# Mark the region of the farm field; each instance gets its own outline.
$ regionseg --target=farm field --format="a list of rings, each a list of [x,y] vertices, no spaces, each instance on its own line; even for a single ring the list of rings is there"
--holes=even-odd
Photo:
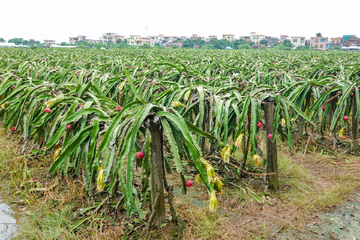
[[[360,72],[359,52],[235,51],[147,50],[98,50],[78,49],[62,50],[46,49],[30,50],[6,49],[0,51],[0,104],[1,132],[0,149],[4,150],[0,158],[1,179],[0,192],[13,197],[20,210],[27,213],[19,230],[19,238],[29,239],[33,237],[75,239],[143,238],[192,239],[264,239],[316,235],[319,231],[309,232],[309,224],[320,225],[321,211],[333,210],[360,188],[358,137],[360,108],[359,84]],[[357,237],[350,232],[345,233],[350,237]]]

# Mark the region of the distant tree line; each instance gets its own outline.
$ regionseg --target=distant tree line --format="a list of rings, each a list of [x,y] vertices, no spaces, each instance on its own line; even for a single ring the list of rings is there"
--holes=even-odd
[[[45,44],[43,44],[38,41],[23,40],[18,38],[12,38],[14,39],[10,39],[9,38],[8,43],[14,43],[16,45],[26,45],[32,47],[44,47]],[[3,38],[0,38],[0,42],[4,43],[7,41]]]
[[[232,42],[226,39],[222,39],[212,38],[208,44],[205,40],[199,39],[191,39],[181,40],[181,39],[178,41],[183,41],[183,48],[192,48],[195,46],[199,46],[199,48],[204,49],[225,49],[226,47],[230,47],[234,49],[250,49],[253,43],[251,42],[246,42],[246,40],[242,39],[238,39]]]
[[[222,39],[212,38],[209,43],[204,40],[200,39],[191,39],[191,38],[184,40],[179,38],[174,42],[182,42],[182,48],[194,48],[194,45],[201,49],[225,49],[226,47],[230,47],[233,49],[253,49],[252,45],[255,44],[252,42],[248,42],[244,39],[237,39],[233,41],[230,41],[226,39]],[[152,45],[146,44],[139,46],[128,45],[126,39],[123,40],[119,39],[115,43],[111,42],[105,43],[90,43],[86,41],[80,41],[75,44],[70,44],[63,42],[59,45],[64,46],[76,46],[81,48],[114,49],[161,49],[165,48],[158,43],[155,43],[153,47]],[[275,43],[268,47],[268,41],[264,39],[259,42],[264,46],[259,47],[259,50],[273,49],[282,50],[293,50],[294,45],[287,39],[280,43]],[[17,39],[11,39],[7,42],[11,43],[15,43],[17,45],[21,44],[26,45],[33,47],[45,47],[45,44],[38,41],[35,42],[33,41]],[[294,49],[296,50],[313,50],[313,47],[307,45],[305,46],[299,46]],[[6,42],[4,38],[0,38],[0,42]],[[173,45],[172,48],[180,48],[176,45]],[[339,47],[331,50],[342,50]],[[317,33],[316,36],[322,36],[321,33]]]

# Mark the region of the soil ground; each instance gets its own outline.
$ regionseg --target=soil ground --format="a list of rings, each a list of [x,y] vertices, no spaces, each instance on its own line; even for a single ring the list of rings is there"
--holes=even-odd
[[[318,212],[312,216],[313,221],[308,222],[302,230],[289,232],[287,234],[283,233],[279,233],[275,239],[342,239],[349,239],[351,240],[360,238],[360,192],[357,192],[355,195],[348,197],[345,203],[339,204],[339,206],[332,208],[328,211]]]
[[[83,183],[79,179],[67,178],[60,179],[46,172],[52,161],[50,157],[32,159],[21,153],[21,145],[9,131],[0,129],[0,193],[10,197],[11,207],[19,208],[22,214],[17,235],[17,239],[193,239],[358,239],[360,232],[360,204],[358,200],[360,195],[360,157],[344,153],[344,149],[348,148],[348,143],[344,142],[336,151],[332,151],[326,140],[319,141],[316,145],[305,145],[306,141],[298,146],[294,151],[290,151],[283,143],[279,142],[278,149],[280,190],[274,192],[268,190],[261,177],[245,176],[240,179],[231,178],[235,175],[225,168],[222,173],[216,166],[216,171],[222,176],[232,177],[224,179],[223,194],[217,195],[218,207],[216,214],[208,212],[209,196],[204,185],[200,183],[191,187],[186,195],[182,194],[178,174],[168,174],[168,180],[174,185],[175,205],[179,219],[177,227],[170,221],[160,229],[147,229],[145,223],[135,218],[127,218],[124,211],[115,214],[113,209],[118,199],[111,199],[95,214],[78,214],[81,210],[98,205],[100,200],[91,200],[87,197]],[[195,172],[189,167],[186,176],[194,180]],[[254,170],[262,170],[262,165],[256,168],[250,158],[248,165]],[[260,199],[255,199],[245,188],[252,189]],[[85,217],[91,217],[91,220],[80,223]],[[170,212],[167,205],[167,218],[170,219]],[[101,200],[105,196],[96,195]],[[264,148],[264,143],[260,143],[260,147]],[[46,189],[43,191],[33,189]]]

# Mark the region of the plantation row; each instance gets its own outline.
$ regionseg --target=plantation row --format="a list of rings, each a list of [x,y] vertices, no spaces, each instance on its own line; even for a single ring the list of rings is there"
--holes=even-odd
[[[239,176],[251,158],[254,163],[253,169],[260,171],[265,170],[271,188],[278,189],[277,171],[276,138],[282,139],[292,151],[294,144],[300,141],[305,128],[310,129],[311,138],[316,133],[325,137],[331,134],[334,150],[347,133],[352,137],[350,151],[358,151],[359,87],[360,62],[358,53],[287,52],[217,51],[186,51],[66,50],[41,49],[34,50],[6,49],[0,51],[0,115],[3,126],[20,135],[25,146],[31,147],[33,155],[52,153],[53,161],[49,171],[64,175],[83,176],[90,194],[95,188],[120,199],[119,203],[127,212],[129,216],[135,213],[142,219],[147,218],[149,222],[157,225],[165,221],[165,198],[169,201],[172,217],[176,220],[173,198],[172,187],[166,180],[166,174],[176,168],[183,186],[183,193],[194,183],[186,178],[193,170],[197,172],[196,181],[207,186],[210,198],[209,210],[216,211],[216,192],[221,193],[223,184],[215,165],[228,166]],[[260,131],[265,131],[267,145],[266,158],[258,146]],[[238,160],[234,156],[235,151],[241,151],[243,158]],[[152,212],[147,215],[145,208],[150,201]],[[141,177],[135,172],[141,170]],[[168,194],[164,197],[164,188]]]

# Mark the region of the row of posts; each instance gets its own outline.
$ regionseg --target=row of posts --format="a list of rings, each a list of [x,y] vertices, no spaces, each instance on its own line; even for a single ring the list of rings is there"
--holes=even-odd
[[[270,189],[277,190],[279,187],[278,172],[277,149],[276,143],[276,139],[271,139],[267,137],[266,139],[267,153],[267,173],[276,173],[273,175],[268,175],[268,184]],[[357,110],[357,105],[356,101],[355,94],[353,94],[352,101],[352,111],[353,115],[352,119],[351,146],[351,152],[356,152],[358,149],[359,121],[359,119],[355,117]],[[275,107],[274,102],[264,102],[265,120],[265,124],[266,136],[273,133],[274,119]],[[299,131],[299,135],[302,136],[302,127]]]

